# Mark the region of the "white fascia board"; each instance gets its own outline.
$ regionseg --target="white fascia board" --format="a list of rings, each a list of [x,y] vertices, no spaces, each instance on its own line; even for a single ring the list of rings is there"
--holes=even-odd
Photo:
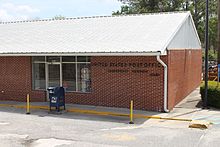
[[[82,53],[57,53],[59,52],[53,53],[0,53],[0,57],[3,56],[154,56],[161,55],[161,52],[159,51],[157,52],[113,52],[115,53],[111,52],[95,53],[88,53],[90,52]]]

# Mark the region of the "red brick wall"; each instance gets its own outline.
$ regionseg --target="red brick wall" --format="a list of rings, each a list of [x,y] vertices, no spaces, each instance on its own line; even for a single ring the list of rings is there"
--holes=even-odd
[[[30,100],[35,101],[43,101],[45,98],[45,92],[37,91],[32,91],[31,88],[31,70],[32,72],[31,65],[31,58],[29,57],[0,57],[0,100],[8,100],[25,101],[26,99],[26,94],[29,93],[33,98]]]
[[[92,92],[90,93],[71,92],[66,94],[66,101],[70,103],[90,105],[116,107],[129,107],[130,100],[134,100],[134,108],[138,109],[158,111],[163,111],[163,67],[157,62],[156,57],[91,57],[91,68]],[[169,51],[167,56],[161,57],[168,65],[168,104],[170,110],[181,100],[186,96],[195,88],[199,85],[200,81],[201,65],[201,51],[191,51],[180,50],[176,51]],[[32,81],[31,77],[32,73],[31,61],[31,57],[0,57],[0,100],[10,100],[25,101],[26,94],[30,93],[31,97],[31,101],[45,101],[46,96],[46,92],[32,90]]]
[[[129,107],[130,100],[134,100],[134,108],[139,109],[159,111],[163,111],[163,67],[156,61],[156,57],[92,57],[91,62],[91,66],[92,92],[90,93],[71,92],[66,94],[66,101],[72,103],[81,104],[102,106],[117,107]],[[31,96],[31,101],[45,101],[45,92],[41,91],[33,91],[31,87],[31,70],[31,57],[0,57],[0,76],[0,100],[10,100],[25,101],[25,97],[28,92]],[[128,64],[122,67],[113,65],[114,64]],[[99,64],[106,64],[106,67]],[[126,70],[124,71],[116,71],[114,70]]]
[[[67,93],[67,101],[74,103],[90,105],[106,106],[113,107],[129,107],[130,100],[134,100],[134,108],[139,109],[159,111],[163,111],[163,67],[137,67],[129,66],[129,64],[146,63],[154,63],[156,66],[161,65],[156,61],[156,57],[92,57],[91,63],[92,65],[92,71],[91,75],[92,83],[92,92],[89,94],[71,93]],[[112,67],[113,64],[127,63],[127,67]],[[112,70],[127,70],[127,72],[123,73],[118,72],[112,73]],[[138,70],[147,71],[147,73],[134,73],[134,70]],[[153,77],[152,73],[156,74]]]
[[[168,51],[168,105],[169,109],[171,109],[178,103],[182,100],[196,88],[200,85],[201,80],[202,64],[202,50],[172,50]]]

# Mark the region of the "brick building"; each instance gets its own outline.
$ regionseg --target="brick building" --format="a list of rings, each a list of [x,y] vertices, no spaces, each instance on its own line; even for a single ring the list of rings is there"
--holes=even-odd
[[[0,28],[0,100],[25,101],[26,94],[29,93],[31,97],[31,101],[47,101],[48,99],[46,88],[52,86],[63,86],[66,90],[66,102],[85,105],[90,105],[114,107],[129,107],[130,100],[133,100],[135,109],[158,111],[169,111],[179,102],[197,87],[199,86],[201,78],[202,56],[200,41],[191,16],[190,12],[176,12],[174,13],[166,13],[122,16],[71,18],[60,20],[41,20],[10,22],[1,22]]]

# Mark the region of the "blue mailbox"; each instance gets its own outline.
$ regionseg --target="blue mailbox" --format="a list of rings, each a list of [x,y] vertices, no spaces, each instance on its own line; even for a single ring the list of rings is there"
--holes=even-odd
[[[50,111],[51,111],[51,107],[55,107],[58,112],[60,111],[60,107],[63,107],[65,111],[65,91],[63,87],[50,87],[46,90],[48,90],[49,94],[50,107]]]

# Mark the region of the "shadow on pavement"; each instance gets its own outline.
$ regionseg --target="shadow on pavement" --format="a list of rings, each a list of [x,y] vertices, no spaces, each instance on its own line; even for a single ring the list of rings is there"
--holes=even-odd
[[[30,112],[32,113],[28,115],[31,115],[41,117],[49,117],[58,118],[73,119],[78,120],[76,119],[82,120],[97,121],[101,121],[119,123],[128,124],[130,120],[129,117],[119,116],[101,115],[88,114],[78,113],[71,112],[61,111],[61,113],[57,113],[52,111],[53,112],[49,112],[49,110],[37,109],[32,109]],[[0,111],[3,112],[20,114],[23,115],[21,114],[28,116],[26,113],[26,109],[10,107],[0,107]],[[139,118],[135,118],[134,121],[135,124],[142,124],[149,119]]]

